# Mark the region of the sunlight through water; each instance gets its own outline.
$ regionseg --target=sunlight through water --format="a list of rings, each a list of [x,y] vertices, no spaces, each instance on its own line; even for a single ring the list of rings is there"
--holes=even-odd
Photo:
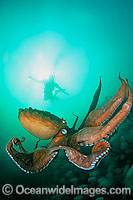
[[[29,76],[31,76],[38,80],[48,80],[50,75],[54,75],[56,81],[61,87],[66,89],[71,96],[77,93],[82,89],[84,80],[85,80],[89,70],[89,66],[88,59],[85,53],[82,48],[69,45],[63,36],[57,33],[53,32],[48,32],[48,31],[44,34],[42,34],[32,38],[30,38],[22,42],[22,44],[14,51],[12,55],[9,63],[5,64],[5,75],[7,85],[11,92],[13,96],[21,102],[33,105],[37,103],[41,103],[43,100],[44,85],[35,82],[29,79]]]

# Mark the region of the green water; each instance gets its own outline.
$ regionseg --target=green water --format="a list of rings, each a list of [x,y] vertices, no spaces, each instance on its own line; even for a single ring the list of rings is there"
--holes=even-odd
[[[26,138],[25,145],[28,151],[33,151],[37,139],[28,133],[21,125],[18,119],[18,109],[28,107],[36,108],[42,110],[46,110],[60,117],[65,119],[70,127],[73,125],[75,119],[72,113],[79,115],[78,127],[85,116],[91,103],[94,93],[98,86],[99,82],[99,77],[102,76],[102,89],[98,105],[101,106],[105,103],[116,93],[120,86],[120,82],[118,78],[119,71],[123,78],[128,78],[132,90],[133,88],[133,8],[133,0],[72,0],[25,0],[21,1],[13,0],[1,0],[0,3],[0,95],[0,137],[1,141],[0,150],[0,160],[1,165],[0,180],[1,185],[6,183],[10,183],[14,185],[20,184],[38,186],[42,186],[60,184],[59,179],[59,173],[56,173],[57,168],[53,167],[54,163],[40,173],[31,175],[25,173],[19,169],[7,155],[5,149],[6,145],[11,138],[23,136]],[[54,74],[57,83],[63,88],[65,88],[69,95],[59,94],[57,101],[44,101],[44,89],[43,85],[33,82],[27,77],[31,75],[40,80],[45,79],[47,80],[49,76]],[[68,165],[61,176],[64,177],[68,170],[77,170],[76,173],[85,176],[90,173],[76,168],[72,165]],[[58,162],[57,167],[63,161],[59,158],[52,162]],[[69,162],[63,155],[64,162]],[[72,184],[68,179],[67,184]],[[53,175],[54,181],[51,180]],[[83,184],[83,179],[80,184]]]

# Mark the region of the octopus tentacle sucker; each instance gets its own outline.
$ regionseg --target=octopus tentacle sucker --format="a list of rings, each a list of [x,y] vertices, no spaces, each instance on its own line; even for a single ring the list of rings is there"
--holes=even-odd
[[[119,74],[119,80],[121,81],[121,85],[117,93],[112,97],[110,101],[100,108],[95,109],[100,93],[101,89],[101,78],[100,81],[99,86],[94,96],[91,106],[94,110],[90,109],[88,113],[84,119],[78,130],[75,129],[78,119],[78,115],[71,129],[67,126],[66,121],[46,111],[33,110],[32,108],[26,109],[25,110],[21,109],[19,111],[19,120],[23,127],[30,133],[36,137],[40,139],[45,140],[51,139],[46,148],[38,149],[32,152],[27,152],[24,148],[22,144],[24,141],[23,139],[22,141],[15,137],[16,138],[11,139],[6,148],[8,154],[15,162],[18,166],[26,172],[30,173],[40,171],[46,167],[56,156],[61,148],[65,151],[68,158],[74,165],[82,169],[86,170],[90,170],[98,166],[101,161],[109,152],[111,148],[109,142],[105,140],[110,136],[129,113],[132,106],[132,94],[128,82],[128,80],[124,81]],[[90,154],[82,154],[80,146],[93,146],[92,150]],[[123,104],[120,110],[110,119],[112,115],[121,103]],[[19,152],[13,147],[18,146],[19,148]],[[104,122],[108,120],[108,121],[104,126]],[[126,101],[122,102],[125,97]]]

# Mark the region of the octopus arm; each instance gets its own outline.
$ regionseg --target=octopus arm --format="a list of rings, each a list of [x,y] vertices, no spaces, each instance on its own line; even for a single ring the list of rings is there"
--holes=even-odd
[[[85,125],[87,119],[90,113],[96,108],[99,98],[101,90],[101,85],[102,85],[101,81],[101,77],[100,75],[100,80],[99,85],[96,91],[95,92],[94,97],[93,95],[93,99],[88,112],[83,121],[78,129],[78,130],[82,129]]]
[[[72,140],[73,140],[77,141],[79,145],[83,145],[87,146],[90,145],[90,146],[96,143],[98,143],[96,142],[103,139],[103,138],[101,134],[99,133],[101,132],[103,127],[102,126],[98,126],[96,127],[86,127],[82,129],[74,135],[72,136]]]
[[[8,154],[17,165],[24,171],[28,173],[31,173],[40,171],[45,168],[45,167],[49,165],[49,164],[57,154],[58,152],[56,151],[49,154],[48,150],[44,149],[39,149],[31,153],[24,150],[24,148],[20,148],[20,150],[21,152],[16,151],[13,146],[14,145],[19,145],[19,147],[23,145],[20,145],[20,142],[16,143],[15,144],[15,140],[18,138],[14,138],[10,140],[10,141],[7,145],[6,149]]]
[[[89,115],[85,125],[86,127],[89,126],[98,126],[100,125],[110,118],[111,116],[121,103],[123,101],[125,94],[126,88],[126,84],[125,82],[121,77],[119,73],[119,79],[120,79],[122,84],[121,85],[121,86],[115,96],[112,97],[110,101],[103,106],[97,109],[92,111]]]
[[[112,134],[118,126],[126,117],[129,113],[130,110],[132,106],[132,94],[129,86],[127,81],[128,93],[128,97],[127,101],[123,104],[122,109],[108,122],[105,126],[87,127],[86,127],[82,129],[74,135],[72,136],[73,140],[75,140],[81,145],[86,145],[84,146],[91,145],[92,145],[100,140],[102,140],[104,138],[108,138],[110,134]]]
[[[99,142],[94,146],[94,147],[91,154],[87,156],[87,155],[82,154],[78,151],[72,148],[68,148],[68,147],[64,150],[66,150],[66,154],[70,162],[71,162],[76,166],[82,169],[86,170],[90,170],[97,166],[98,166],[101,161],[108,153],[110,149],[110,146],[108,142],[104,140],[103,140]]]
[[[126,78],[127,83],[128,93],[128,98],[127,100],[123,105],[120,111],[105,125],[101,133],[102,137],[109,137],[106,135],[108,135],[115,131],[115,130],[119,125],[126,117],[129,113],[132,106],[132,95],[131,90],[128,84],[128,80]]]

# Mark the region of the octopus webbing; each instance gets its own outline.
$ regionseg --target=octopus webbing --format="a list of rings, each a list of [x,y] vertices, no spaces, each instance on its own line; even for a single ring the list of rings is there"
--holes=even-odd
[[[20,140],[16,137],[12,138],[7,145],[6,149],[8,154],[19,167],[27,173],[31,173],[40,171],[46,167],[57,155],[60,149],[65,150],[67,156],[70,162],[71,162],[76,166],[82,169],[86,170],[90,170],[98,166],[101,161],[109,152],[111,148],[109,143],[107,140],[112,134],[129,113],[132,106],[132,95],[127,78],[125,82],[121,77],[119,73],[119,80],[121,81],[121,85],[117,93],[112,97],[110,101],[103,106],[97,109],[94,109],[100,93],[101,87],[101,78],[100,81],[99,87],[95,94],[97,96],[94,100],[95,106],[92,106],[93,110],[88,113],[77,131],[75,128],[75,125],[78,119],[78,116],[72,128],[68,128],[66,121],[46,111],[40,111],[32,108],[26,109],[19,109],[19,120],[23,127],[30,133],[36,137],[43,140],[52,139],[45,148],[37,149],[32,152],[27,152],[22,145],[23,141]],[[81,146],[93,146],[92,150],[90,154],[83,154],[81,150]],[[122,105],[119,111],[115,112],[121,103]],[[19,151],[15,150],[14,146],[19,146]]]

